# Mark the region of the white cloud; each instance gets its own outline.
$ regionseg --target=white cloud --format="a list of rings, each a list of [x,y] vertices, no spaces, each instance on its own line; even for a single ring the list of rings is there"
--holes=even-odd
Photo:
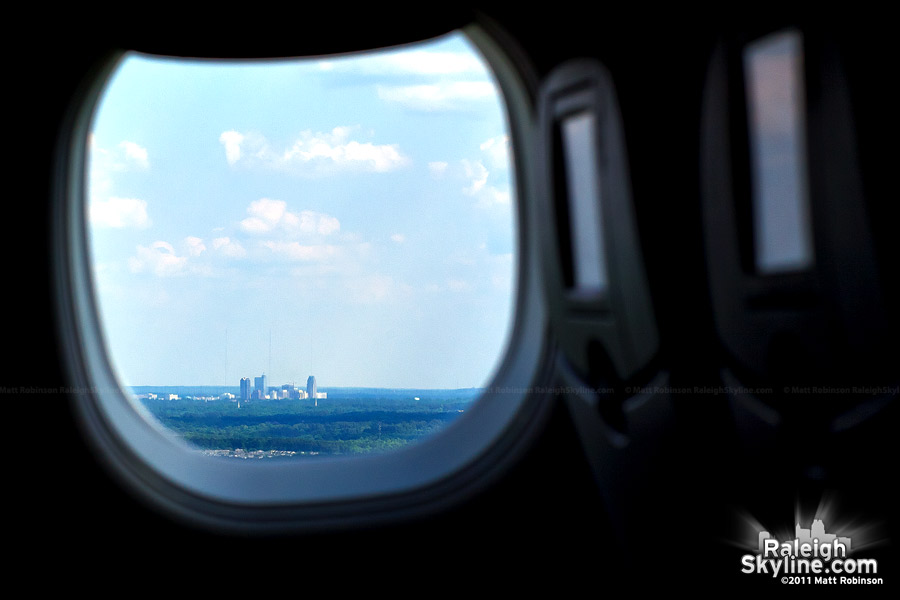
[[[480,145],[480,149],[487,155],[493,168],[508,168],[510,160],[509,147],[509,135],[503,134],[487,140]]]
[[[195,236],[187,236],[182,243],[183,254],[179,254],[173,245],[165,241],[156,241],[148,246],[138,245],[134,256],[130,257],[127,262],[129,269],[132,273],[149,273],[161,277],[167,277],[188,274],[206,276],[214,273],[211,266],[198,257],[209,254],[207,246],[203,239]],[[218,237],[209,242],[213,251],[228,258],[242,258],[248,254],[240,243],[227,237]]]
[[[262,219],[257,217],[248,217],[241,221],[240,226],[245,232],[258,234],[261,233],[265,233],[271,230],[273,226],[272,224],[268,223]]]
[[[404,242],[405,241],[405,237],[402,233],[397,233],[390,236],[390,239],[396,243],[400,244]]]
[[[279,200],[274,200],[266,198],[262,198],[251,203],[247,210],[250,215],[264,223],[271,228],[280,221],[286,211],[286,202]]]
[[[141,199],[112,197],[105,200],[95,200],[91,202],[89,212],[91,222],[93,226],[112,228],[144,228],[149,227],[151,223],[147,211],[147,202]]]
[[[232,165],[236,163],[241,157],[241,145],[245,137],[240,133],[233,130],[222,132],[219,139],[220,143],[224,145],[227,162]]]
[[[489,81],[449,81],[436,83],[400,86],[377,86],[378,98],[386,101],[398,103],[408,108],[426,111],[451,110],[463,108],[472,103],[496,98],[498,94],[496,87]]]
[[[111,151],[97,145],[95,138],[92,134],[89,138],[90,164],[89,185],[90,203],[88,207],[88,218],[92,227],[120,229],[131,228],[143,229],[152,225],[147,210],[147,202],[141,199],[109,196],[114,188],[113,174],[136,169],[145,170],[149,168],[149,160],[147,150],[134,142],[123,141]],[[137,246],[137,255],[127,260],[130,271],[139,272],[146,269],[158,274],[165,275],[173,274],[180,270],[186,259],[175,256],[175,251],[171,246],[159,241],[148,248]]]
[[[241,221],[240,226],[246,232],[255,234],[268,233],[276,230],[292,236],[307,235],[313,234],[327,236],[340,230],[340,223],[338,219],[327,214],[304,210],[297,213],[289,212],[285,201],[266,198],[262,198],[252,202],[246,210],[250,216]]]
[[[147,150],[136,143],[129,141],[122,141],[116,147],[109,149],[101,147],[97,144],[94,136],[90,135],[88,140],[90,153],[89,162],[89,191],[92,201],[112,202],[112,204],[120,204],[117,199],[108,198],[114,188],[114,174],[137,170],[145,170],[149,168],[149,160]],[[98,203],[98,220],[94,224],[104,226],[105,217],[102,213],[107,210],[115,210],[115,206],[104,206]],[[109,224],[105,226],[116,227],[120,225]],[[114,217],[110,223],[116,222]]]
[[[287,242],[267,241],[262,243],[264,247],[269,248],[272,252],[289,260],[293,261],[316,262],[323,262],[334,258],[338,253],[338,248],[333,245],[304,245],[297,242]]]
[[[497,206],[509,206],[511,198],[508,182],[500,182],[502,187],[488,184],[491,173],[485,165],[483,160],[472,160],[464,159],[460,161],[464,176],[468,183],[463,189],[464,193],[477,199],[477,205],[482,208],[489,208]],[[506,179],[509,165],[509,154],[508,150],[509,140],[507,135],[501,135],[487,140],[480,145],[480,149],[486,156],[488,162],[494,171],[499,171],[501,180]],[[496,177],[492,181],[496,181]]]
[[[388,172],[405,166],[409,161],[396,144],[376,144],[349,138],[355,127],[335,127],[330,133],[303,131],[285,150],[275,150],[263,136],[256,134],[244,134],[234,131],[225,132],[219,137],[226,149],[226,160],[233,165],[239,163],[303,175],[324,175],[350,171],[375,172]]]
[[[89,139],[90,158],[92,170],[96,171],[95,175],[106,177],[115,172],[124,172],[134,170],[145,170],[149,168],[149,154],[147,149],[134,142],[126,140],[121,141],[114,149],[103,148],[96,144],[96,140],[92,134]]]
[[[506,206],[510,204],[511,196],[509,190],[502,190],[492,186],[486,186],[478,195],[478,205],[483,208],[489,208],[493,206]]]
[[[134,273],[148,271],[158,276],[173,276],[182,272],[187,262],[187,257],[177,255],[172,245],[163,241],[156,241],[148,247],[142,246],[137,246],[137,254],[129,259],[129,268]]]
[[[385,172],[403,165],[408,161],[399,151],[396,145],[375,145],[369,142],[361,143],[355,140],[348,140],[349,128],[337,127],[330,134],[304,132],[283,155],[283,160],[286,165],[295,164],[318,164],[322,166],[346,167],[378,172]]]
[[[201,238],[192,236],[188,236],[190,237],[185,238],[185,243],[187,247],[187,253],[191,256],[198,256],[203,253],[207,249]]]
[[[227,237],[220,237],[212,240],[212,245],[213,249],[230,258],[241,258],[247,255],[247,250],[238,242]]]
[[[122,141],[118,146],[124,150],[126,162],[135,165],[141,169],[149,169],[149,163],[148,154],[147,150],[136,143],[129,141]]]
[[[108,151],[93,144],[93,137],[90,149],[89,170],[89,192],[92,199],[95,198],[105,197],[110,193],[113,188],[113,184],[111,174],[114,170],[112,166],[113,162]]]
[[[443,161],[436,161],[428,163],[428,167],[430,172],[433,176],[438,177],[442,176],[446,172],[448,167],[448,163]]]
[[[311,211],[305,210],[300,212],[300,217],[298,225],[300,230],[305,233],[308,229],[322,235],[329,235],[340,230],[340,224],[337,218],[325,214],[317,213]]]
[[[469,181],[469,185],[463,189],[464,193],[471,195],[477,194],[485,185],[489,176],[489,172],[482,163],[481,161],[471,161],[464,159],[462,165],[464,170],[465,176]]]

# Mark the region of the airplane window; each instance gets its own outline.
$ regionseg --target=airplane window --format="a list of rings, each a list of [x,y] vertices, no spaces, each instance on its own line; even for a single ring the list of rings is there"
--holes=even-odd
[[[574,283],[580,292],[601,293],[606,290],[607,282],[606,264],[604,258],[599,184],[598,178],[594,115],[589,112],[568,117],[562,123],[563,146],[567,163],[566,175],[570,198],[569,218],[573,241]]]
[[[805,125],[802,38],[798,32],[789,31],[770,35],[747,46],[744,52],[744,67],[747,94],[754,231],[755,261],[758,272],[768,274],[800,270],[810,267],[814,261],[806,173]]]
[[[407,48],[331,58],[256,62],[191,61],[129,53],[121,61],[98,103],[89,139],[89,178],[86,213],[94,294],[109,361],[138,411],[205,453],[235,457],[303,457],[383,452],[405,446],[443,429],[475,404],[504,354],[511,326],[517,258],[513,174],[504,106],[488,66],[461,33]]]

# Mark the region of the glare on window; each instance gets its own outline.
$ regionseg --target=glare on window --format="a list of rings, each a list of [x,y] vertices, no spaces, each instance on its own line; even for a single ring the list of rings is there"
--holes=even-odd
[[[567,117],[562,123],[563,146],[566,158],[566,177],[570,203],[569,216],[572,245],[574,284],[579,291],[590,293],[603,293],[607,286],[607,272],[603,241],[600,184],[598,179],[595,116],[589,112]]]
[[[800,270],[808,267],[813,263],[812,232],[810,220],[806,168],[805,107],[803,67],[802,38],[798,32],[788,31],[768,36],[752,43],[745,48],[744,59],[748,110],[755,261],[758,272],[768,274]]]

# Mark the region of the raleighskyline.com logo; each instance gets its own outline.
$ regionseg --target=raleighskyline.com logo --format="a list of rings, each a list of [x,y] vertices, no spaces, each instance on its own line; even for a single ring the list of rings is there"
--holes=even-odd
[[[787,541],[778,541],[767,531],[760,531],[758,535],[758,554],[747,554],[741,557],[742,573],[753,574],[768,574],[786,584],[859,585],[878,585],[883,583],[883,578],[877,577],[878,565],[876,559],[851,557],[851,538],[826,533],[823,521],[815,518],[809,529],[801,528],[799,521],[795,528],[795,539]]]

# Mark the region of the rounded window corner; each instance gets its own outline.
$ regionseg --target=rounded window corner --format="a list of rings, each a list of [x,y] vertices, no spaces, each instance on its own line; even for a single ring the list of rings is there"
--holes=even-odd
[[[551,402],[531,387],[546,362],[545,305],[534,267],[533,228],[528,216],[533,188],[525,172],[531,159],[527,155],[534,134],[533,95],[521,68],[503,56],[502,42],[476,24],[463,30],[474,41],[498,80],[515,158],[515,236],[518,248],[511,320],[502,351],[481,397],[464,416],[432,436],[402,450],[358,457],[340,457],[306,462],[283,460],[235,461],[202,454],[185,441],[143,416],[120,380],[111,361],[98,310],[88,239],[88,144],[93,120],[104,89],[127,53],[115,52],[100,59],[76,98],[57,153],[55,263],[58,303],[58,326],[74,411],[87,443],[116,479],[172,517],[218,529],[258,532],[315,530],[340,525],[404,518],[442,508],[490,484],[520,458],[538,436]]]

